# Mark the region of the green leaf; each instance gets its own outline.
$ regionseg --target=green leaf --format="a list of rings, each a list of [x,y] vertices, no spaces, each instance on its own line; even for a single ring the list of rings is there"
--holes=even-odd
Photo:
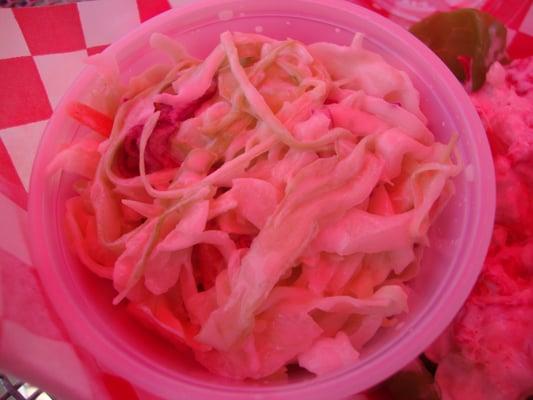
[[[505,26],[490,15],[475,9],[461,9],[453,11],[436,13],[411,26],[410,31],[435,52],[461,82],[465,83],[468,89],[475,91],[483,86],[488,69],[493,62],[503,60],[505,56],[506,37],[507,33]]]

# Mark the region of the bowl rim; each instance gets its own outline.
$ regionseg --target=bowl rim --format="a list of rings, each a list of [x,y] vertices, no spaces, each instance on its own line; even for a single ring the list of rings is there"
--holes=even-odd
[[[213,394],[222,399],[250,398],[251,393],[258,398],[280,399],[295,395],[311,399],[332,398],[332,389],[336,390],[335,395],[344,396],[366,389],[393,374],[424,350],[444,329],[451,321],[466,299],[478,276],[491,237],[495,206],[494,169],[487,140],[475,109],[471,106],[463,109],[460,118],[466,119],[474,132],[482,133],[473,138],[480,153],[485,154],[485,162],[478,161],[484,173],[475,201],[484,209],[490,211],[491,218],[476,218],[472,227],[477,235],[476,241],[483,244],[481,251],[473,249],[473,239],[467,249],[464,263],[469,263],[476,268],[464,269],[451,283],[462,283],[450,286],[445,302],[441,300],[435,304],[436,311],[455,310],[449,317],[436,320],[427,318],[416,327],[423,335],[416,336],[405,333],[391,342],[386,364],[382,357],[376,357],[365,365],[341,370],[337,373],[300,383],[267,387],[241,387],[201,384],[186,379],[180,380],[152,369],[143,364],[141,359],[118,348],[89,322],[75,317],[77,309],[73,302],[60,300],[69,294],[64,282],[60,281],[47,246],[42,245],[31,245],[31,255],[43,281],[45,290],[53,305],[75,340],[92,350],[98,360],[105,353],[105,367],[114,373],[122,371],[121,377],[144,376],[144,381],[133,381],[134,386],[150,392],[156,381],[162,391],[158,394],[168,398],[179,392],[186,398],[204,398]],[[45,155],[43,151],[53,132],[59,131],[62,118],[60,114],[69,98],[76,98],[76,88],[82,88],[95,78],[96,73],[86,67],[64,95],[49,121],[40,142],[32,170],[28,208],[30,223],[30,244],[40,243],[46,230],[42,218],[44,211]],[[428,48],[402,28],[389,20],[367,9],[344,0],[292,0],[302,5],[311,4],[353,14],[366,19],[381,29],[385,29],[397,37],[402,46],[409,46],[416,51],[421,59],[432,60],[436,75],[445,82],[450,95],[463,102],[470,102],[465,91],[448,69]],[[150,32],[155,32],[160,25],[203,7],[226,6],[242,3],[242,0],[186,0],[177,7],[147,21],[105,49],[106,54],[118,53]],[[356,375],[364,378],[355,379]]]

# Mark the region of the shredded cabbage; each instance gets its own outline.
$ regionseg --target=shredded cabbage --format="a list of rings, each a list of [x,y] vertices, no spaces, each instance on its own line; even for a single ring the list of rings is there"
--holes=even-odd
[[[81,262],[98,276],[112,280],[117,293],[114,303],[127,301],[131,314],[174,344],[191,348],[199,362],[212,372],[235,379],[285,377],[287,365],[296,363],[314,374],[325,374],[356,362],[365,344],[408,310],[404,283],[416,273],[430,225],[453,193],[453,178],[461,169],[452,156],[456,137],[447,145],[436,142],[419,105],[419,96],[407,74],[391,66],[379,55],[363,48],[363,37],[357,34],[351,46],[318,43],[308,46],[294,40],[278,41],[260,35],[224,32],[217,47],[202,61],[192,57],[170,38],[155,33],[150,44],[170,56],[171,64],[154,66],[124,86],[118,83],[116,64],[108,59],[93,59],[94,64],[103,66],[109,90],[95,92],[92,104],[103,104],[114,125],[108,138],[78,140],[61,152],[49,166],[50,174],[60,169],[83,177],[76,187],[77,195],[66,202],[67,233]]]

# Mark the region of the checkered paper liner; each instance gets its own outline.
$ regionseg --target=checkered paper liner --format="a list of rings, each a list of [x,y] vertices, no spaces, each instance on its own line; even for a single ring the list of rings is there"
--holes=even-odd
[[[47,303],[29,255],[27,239],[27,205],[30,173],[35,152],[46,124],[59,100],[83,67],[87,56],[97,53],[144,21],[171,8],[180,6],[181,0],[97,0],[50,7],[0,9],[0,286],[0,369],[29,380],[64,398],[75,399],[144,398],[141,392],[129,384],[100,370],[89,355],[69,342],[60,322]],[[533,0],[489,0],[483,8],[504,22],[509,30],[509,52],[511,57],[518,58],[533,55]],[[361,0],[356,2],[372,9],[372,0]],[[69,371],[68,379],[63,379],[65,370]],[[375,10],[388,17],[384,10]]]

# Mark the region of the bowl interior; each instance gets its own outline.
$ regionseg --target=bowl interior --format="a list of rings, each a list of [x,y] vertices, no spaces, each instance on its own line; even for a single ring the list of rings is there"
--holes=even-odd
[[[365,33],[365,47],[383,55],[390,63],[407,72],[420,92],[422,110],[429,119],[429,126],[439,141],[446,142],[455,131],[460,135],[458,150],[468,171],[455,178],[456,194],[430,230],[430,247],[425,250],[419,275],[409,283],[412,289],[409,301],[410,311],[396,328],[382,330],[365,348],[357,364],[331,375],[314,379],[317,385],[344,376],[350,376],[350,390],[361,390],[379,381],[416,356],[452,318],[471,287],[480,268],[488,241],[487,231],[492,212],[490,198],[493,193],[491,170],[487,163],[488,150],[479,121],[475,118],[467,97],[442,64],[399,28],[364,10],[335,2],[319,1],[288,1],[252,2],[222,1],[187,3],[181,8],[155,19],[107,50],[116,55],[123,79],[128,79],[154,63],[167,61],[165,56],[151,49],[148,44],[149,34],[155,31],[164,33],[178,40],[195,56],[203,57],[217,44],[220,33],[227,31],[258,32],[279,39],[290,37],[306,43],[325,41],[341,44],[349,44],[355,32]],[[66,174],[46,180],[46,184],[35,182],[44,176],[35,171],[32,181],[32,197],[46,234],[45,247],[50,263],[42,272],[45,283],[54,280],[62,289],[49,294],[57,305],[60,296],[66,295],[70,304],[66,313],[77,311],[77,323],[88,328],[117,353],[106,355],[95,345],[92,353],[115,373],[131,379],[125,366],[121,372],[111,358],[118,354],[130,363],[132,374],[145,370],[161,378],[160,384],[172,387],[177,382],[220,392],[235,393],[256,387],[257,392],[274,399],[280,389],[292,386],[297,389],[310,384],[301,382],[302,376],[295,376],[288,385],[274,382],[246,383],[233,382],[211,375],[196,363],[187,349],[176,349],[141,327],[127,315],[123,306],[111,306],[114,291],[110,282],[98,278],[81,266],[65,241],[62,222],[65,199],[72,195],[71,185],[75,178]],[[48,127],[39,152],[36,169],[41,171],[61,146],[88,133],[66,116],[62,107],[70,100],[84,98],[94,83],[94,71],[86,70],[67,94]],[[339,385],[339,394],[350,392]],[[319,389],[308,398],[318,398]]]

